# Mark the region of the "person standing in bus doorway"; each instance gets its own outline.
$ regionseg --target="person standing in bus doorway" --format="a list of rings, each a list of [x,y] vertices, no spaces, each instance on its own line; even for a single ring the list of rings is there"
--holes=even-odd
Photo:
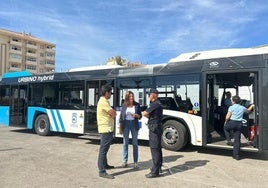
[[[234,138],[233,151],[233,158],[237,160],[239,160],[239,155],[241,140],[240,142],[241,136],[241,130],[243,125],[242,121],[243,117],[243,114],[247,112],[247,113],[251,112],[254,106],[254,104],[251,105],[247,108],[241,105],[240,104],[241,100],[239,96],[236,95],[232,97],[233,106],[232,104],[228,109],[228,111],[225,119],[224,131],[226,136],[227,142],[228,145],[232,145],[230,136],[230,132],[233,131]]]
[[[151,153],[153,165],[150,173],[145,175],[147,179],[148,178],[152,178],[159,177],[159,175],[161,168],[163,159],[162,152],[161,144],[162,128],[162,122],[163,110],[162,105],[158,99],[158,90],[154,89],[151,89],[149,94],[149,98],[150,102],[149,107],[144,111],[142,113],[143,116],[148,117],[149,138],[149,142]]]
[[[142,117],[141,112],[140,104],[135,101],[134,97],[134,93],[131,91],[127,91],[125,95],[125,99],[123,104],[119,120],[119,134],[123,134],[123,162],[122,167],[127,167],[128,157],[129,134],[131,131],[133,149],[134,169],[138,169],[138,132],[140,128],[139,126],[139,122],[138,120]]]
[[[225,93],[226,97],[224,101],[225,106],[227,106],[228,107],[232,105],[232,103],[231,96],[232,96],[230,91],[228,91]]]
[[[116,112],[110,105],[109,101],[107,100],[111,98],[112,87],[108,85],[104,85],[101,89],[101,96],[98,102],[97,107],[97,117],[98,131],[100,134],[100,145],[98,158],[98,162],[99,176],[104,178],[113,179],[115,177],[111,175],[106,172],[106,169],[110,169],[115,167],[113,166],[108,165],[107,160],[107,154],[113,139],[114,125],[114,120],[116,116]]]

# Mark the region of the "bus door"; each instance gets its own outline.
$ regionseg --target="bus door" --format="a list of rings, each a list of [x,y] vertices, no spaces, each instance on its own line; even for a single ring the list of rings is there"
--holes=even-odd
[[[26,118],[27,102],[27,85],[17,85],[15,86],[11,86],[10,99],[9,101],[10,105],[10,125],[21,126],[26,126],[26,121],[25,123]]]
[[[250,104],[254,103],[258,107],[258,101],[257,97],[258,93],[257,81],[258,77],[258,72],[250,72],[212,73],[206,75],[206,83],[207,87],[205,100],[206,108],[206,120],[202,122],[206,124],[206,141],[207,145],[225,147],[231,147],[227,146],[224,131],[225,116],[226,116],[229,106],[226,99],[227,93],[231,93],[231,96],[238,95],[241,99],[241,104],[247,108]],[[243,119],[244,125],[242,129],[241,140],[241,149],[250,150],[256,150],[257,144],[256,126],[258,123],[258,119],[257,114],[253,109],[253,112],[244,115]]]
[[[106,84],[112,86],[114,88],[115,80],[92,80],[86,82],[86,101],[85,120],[85,128],[84,132],[87,133],[91,133],[93,134],[98,133],[97,120],[96,118],[97,106],[98,101],[101,95],[101,87]],[[113,88],[111,97],[109,100],[111,106],[113,107],[114,105],[114,91],[115,91]]]

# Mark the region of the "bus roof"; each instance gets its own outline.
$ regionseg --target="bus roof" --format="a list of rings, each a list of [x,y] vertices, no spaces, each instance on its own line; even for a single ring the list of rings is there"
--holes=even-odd
[[[264,46],[260,46],[249,48],[239,48],[227,49],[223,49],[204,51],[192,52],[188,53],[184,53],[176,57],[169,60],[169,63],[177,62],[181,62],[199,60],[211,59],[220,58],[231,57],[244,56],[251,55],[268,54],[268,45],[262,45]]]
[[[235,49],[226,49],[195,52],[182,54],[179,56],[170,60],[167,64],[153,64],[135,67],[128,67],[117,65],[104,65],[85,67],[75,68],[65,72],[55,72],[39,75],[32,75],[29,71],[25,71],[5,73],[2,77],[1,84],[5,84],[10,83],[15,84],[19,83],[21,84],[25,83],[42,82],[69,81],[100,79],[112,79],[118,77],[122,78],[125,77],[136,77],[154,75],[186,74],[191,73],[198,73],[206,71],[232,70],[237,69],[250,69],[260,67],[264,67],[265,65],[263,60],[268,58],[268,45],[253,48]]]
[[[17,72],[8,72],[4,73],[2,77],[3,79],[6,78],[13,78],[25,76],[31,76],[32,75],[31,72],[27,71],[21,71]]]
[[[121,68],[124,66],[118,65],[99,65],[95,66],[91,66],[83,67],[73,68],[68,71],[70,72],[85,71],[95,70],[110,69]]]

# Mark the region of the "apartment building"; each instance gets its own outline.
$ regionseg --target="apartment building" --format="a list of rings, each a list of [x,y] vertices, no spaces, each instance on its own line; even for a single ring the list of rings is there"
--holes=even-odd
[[[37,38],[31,35],[31,33],[19,33],[6,30],[0,28],[0,77],[6,72],[10,72],[23,71],[27,70],[34,74],[41,74],[49,72],[53,72],[55,69],[55,49],[56,45],[52,43]]]

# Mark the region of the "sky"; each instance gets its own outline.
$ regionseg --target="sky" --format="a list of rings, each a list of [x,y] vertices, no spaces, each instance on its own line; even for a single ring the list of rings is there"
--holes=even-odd
[[[102,65],[106,64],[107,59],[116,56],[120,56],[128,62],[140,62],[144,64],[155,64],[166,63],[171,59],[183,53],[229,48],[245,48],[268,44],[268,2],[261,0],[151,0],[44,0],[40,1],[34,0],[2,0],[0,8],[0,28],[16,32],[22,32],[29,33],[33,36],[52,43],[56,44],[56,72],[67,71],[72,68]]]

